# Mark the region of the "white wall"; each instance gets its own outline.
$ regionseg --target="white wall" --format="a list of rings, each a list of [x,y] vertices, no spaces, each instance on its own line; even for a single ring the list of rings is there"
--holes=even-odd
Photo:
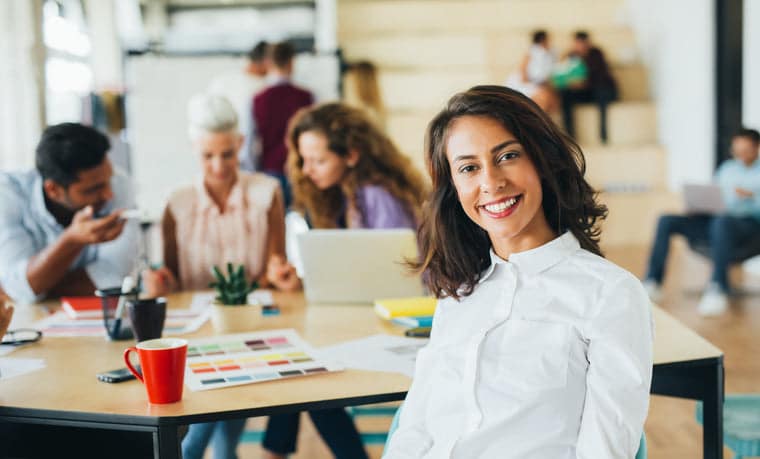
[[[760,130],[760,0],[744,0],[744,18],[743,31],[744,35],[743,64],[744,68],[743,77],[743,114],[742,119],[745,126]]]
[[[219,75],[241,72],[245,63],[243,57],[217,56],[166,56],[145,55],[129,57],[126,64],[128,92],[128,128],[132,159],[132,171],[137,187],[137,205],[152,219],[160,218],[164,205],[171,191],[196,179],[200,173],[197,158],[192,154],[186,128],[186,108],[188,100],[196,93],[205,91],[212,79]],[[311,90],[318,101],[337,100],[338,62],[334,56],[316,56],[301,54],[296,57],[293,80],[298,84]]]
[[[713,160],[715,140],[714,91],[715,86],[714,57],[714,5],[712,0],[628,0],[629,20],[637,38],[642,58],[649,71],[650,83],[658,112],[658,134],[660,142],[668,151],[669,161],[668,182],[672,189],[679,189],[682,183],[709,180],[713,171]],[[746,0],[756,3],[760,0]]]

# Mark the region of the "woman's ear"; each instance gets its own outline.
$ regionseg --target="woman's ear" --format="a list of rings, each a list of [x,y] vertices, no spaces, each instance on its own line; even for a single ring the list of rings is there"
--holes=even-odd
[[[347,156],[346,160],[348,167],[352,168],[356,166],[358,164],[360,157],[360,155],[358,151],[354,149],[350,149]]]

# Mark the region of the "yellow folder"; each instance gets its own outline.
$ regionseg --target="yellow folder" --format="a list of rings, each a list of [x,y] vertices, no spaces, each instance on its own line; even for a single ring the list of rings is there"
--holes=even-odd
[[[431,296],[422,296],[420,297],[410,297],[402,298],[380,299],[375,301],[375,312],[381,317],[385,319],[389,319],[397,317],[420,316],[432,316],[436,308],[437,300]]]

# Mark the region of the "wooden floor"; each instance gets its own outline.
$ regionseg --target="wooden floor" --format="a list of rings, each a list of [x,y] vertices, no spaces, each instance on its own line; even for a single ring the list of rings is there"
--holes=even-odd
[[[726,393],[760,392],[760,304],[760,293],[742,295],[732,299],[730,311],[720,318],[702,318],[695,312],[701,287],[708,279],[709,265],[703,260],[676,243],[668,267],[668,276],[665,283],[665,297],[661,305],[680,320],[723,350],[725,354],[726,380]],[[649,416],[645,427],[650,459],[701,458],[702,431],[694,416],[695,403],[691,401],[656,396],[651,399]],[[608,258],[640,277],[644,272],[648,248],[644,247],[607,248],[606,253]],[[318,436],[310,422],[304,418],[297,453],[292,459],[327,458],[332,457]],[[357,423],[361,431],[380,431],[387,428],[391,419],[385,418],[360,419]],[[246,443],[239,446],[240,458],[260,458],[259,444]],[[733,280],[743,282],[744,286],[760,292],[760,279],[745,276]],[[368,447],[371,459],[379,458],[382,452],[382,445]],[[248,429],[261,430],[263,423],[262,419],[250,419]],[[731,453],[726,449],[725,459],[731,458]]]

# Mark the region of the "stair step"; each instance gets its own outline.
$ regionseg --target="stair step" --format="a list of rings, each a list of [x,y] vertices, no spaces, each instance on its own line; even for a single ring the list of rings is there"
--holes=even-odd
[[[485,72],[472,71],[456,72],[443,72],[431,70],[426,70],[415,72],[380,72],[379,77],[379,83],[381,92],[386,108],[391,111],[417,110],[436,111],[444,106],[447,100],[456,93],[467,89],[475,85],[487,83]]]
[[[509,1],[496,1],[486,0],[435,2],[423,0],[376,0],[372,1],[344,1],[339,3],[338,13],[339,35],[340,43],[353,36],[405,32],[447,32],[454,26],[459,30],[488,31],[502,31],[514,28],[525,29],[544,27],[548,24],[558,28],[575,28],[592,29],[596,27],[607,27],[611,24],[621,24],[625,11],[624,2],[584,0],[566,0],[559,3],[555,0]]]
[[[455,31],[447,30],[442,33],[402,33],[378,36],[364,34],[353,37],[344,37],[341,41],[341,47],[347,60],[370,60],[380,68],[393,69],[465,69],[475,66],[487,68],[500,81],[506,78],[506,75],[518,67],[530,45],[531,29],[521,29],[508,32],[499,31],[495,33],[483,30],[472,32]],[[630,64],[638,60],[635,38],[632,31],[624,26],[620,28],[606,28],[590,32],[593,40],[603,49],[609,62]],[[572,39],[573,29],[549,31],[553,49],[560,54],[569,49]]]
[[[633,245],[650,246],[652,242],[658,217],[665,213],[679,212],[682,207],[682,199],[680,194],[662,190],[655,190],[641,193],[600,193],[600,201],[607,205],[609,209],[609,215],[602,225],[602,246],[607,247],[617,245]]]
[[[587,166],[586,178],[596,188],[602,190],[611,190],[660,189],[666,187],[667,155],[662,147],[655,145],[644,145],[640,146],[629,146],[607,147],[600,146],[583,148]]]
[[[652,102],[632,101],[614,102],[608,107],[607,122],[609,145],[651,144],[657,142],[657,115],[655,106]],[[591,146],[601,144],[599,133],[599,111],[596,105],[590,104],[584,104],[576,107],[574,111],[576,132],[576,137],[580,144]]]

